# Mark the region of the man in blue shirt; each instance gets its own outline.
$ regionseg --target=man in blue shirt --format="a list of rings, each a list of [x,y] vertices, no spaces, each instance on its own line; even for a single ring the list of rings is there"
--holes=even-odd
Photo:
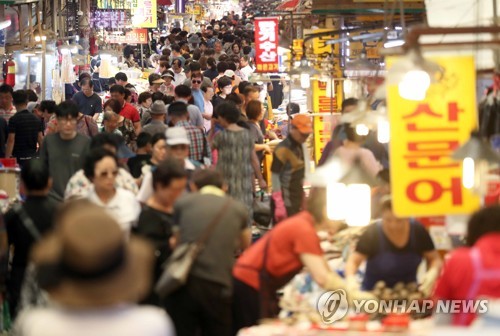
[[[203,93],[201,89],[201,86],[203,82],[203,77],[204,76],[199,73],[195,73],[194,75],[193,73],[191,80],[192,88],[192,95],[194,102],[194,103],[199,109],[201,113],[204,113],[204,100]]]

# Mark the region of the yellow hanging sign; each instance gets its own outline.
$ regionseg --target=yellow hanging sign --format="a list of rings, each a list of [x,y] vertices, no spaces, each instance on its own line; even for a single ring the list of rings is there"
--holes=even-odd
[[[387,103],[391,128],[390,157],[392,199],[395,214],[402,217],[419,216],[434,216],[471,213],[480,207],[480,198],[462,186],[462,166],[460,162],[453,161],[450,156],[454,150],[469,139],[471,131],[476,128],[477,122],[475,63],[473,57],[466,56],[429,58],[444,67],[444,78],[439,82],[431,85],[423,101],[407,101],[399,95],[398,85],[387,84],[388,99]],[[390,65],[398,61],[399,57],[389,57],[387,61],[390,77]]]

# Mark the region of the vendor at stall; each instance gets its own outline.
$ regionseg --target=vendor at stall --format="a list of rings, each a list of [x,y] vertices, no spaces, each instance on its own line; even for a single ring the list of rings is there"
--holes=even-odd
[[[397,217],[393,212],[391,198],[386,198],[381,205],[382,220],[368,227],[358,241],[355,252],[350,257],[346,265],[346,276],[348,288],[352,290],[359,287],[355,276],[361,264],[366,261],[366,268],[362,286],[362,290],[372,290],[377,282],[383,281],[388,288],[392,288],[399,282],[407,284],[417,282],[417,270],[423,258],[427,261],[427,270],[419,289],[426,297],[430,295],[442,265],[442,260],[435,248],[431,237],[422,225],[408,218]]]
[[[273,317],[277,315],[279,311],[277,302],[276,291],[286,284],[305,267],[316,283],[324,289],[330,290],[345,288],[345,282],[335,273],[331,272],[323,256],[317,231],[337,231],[340,222],[331,222],[326,215],[326,188],[313,188],[307,201],[307,210],[285,220],[275,227],[268,233],[244,252],[237,261],[233,269],[234,284],[233,307],[233,326],[235,333],[241,328],[255,325],[260,318]],[[370,294],[358,291],[354,291],[348,294],[351,299],[369,299],[373,298]]]
[[[445,300],[458,300],[462,302],[469,300],[475,300],[479,298],[500,298],[500,206],[493,206],[479,211],[472,216],[468,223],[467,242],[468,247],[456,249],[446,261],[443,271],[438,281],[434,295],[436,299]],[[475,320],[475,314],[468,313],[469,309],[460,307],[461,314],[446,315],[451,318],[452,325],[469,325]]]

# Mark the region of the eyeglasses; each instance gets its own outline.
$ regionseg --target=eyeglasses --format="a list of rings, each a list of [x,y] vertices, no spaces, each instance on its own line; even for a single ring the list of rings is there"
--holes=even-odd
[[[192,84],[200,84],[203,82],[200,80],[192,80]]]
[[[101,178],[110,177],[116,177],[118,174],[118,170],[114,170],[112,171],[104,171],[96,175]]]
[[[77,119],[69,118],[57,118],[58,123],[65,124],[75,124],[77,123]]]

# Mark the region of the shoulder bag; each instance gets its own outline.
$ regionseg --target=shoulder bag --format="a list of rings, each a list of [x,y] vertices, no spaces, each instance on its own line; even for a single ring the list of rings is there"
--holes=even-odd
[[[181,287],[186,284],[192,266],[203,249],[206,242],[207,242],[215,228],[228,208],[231,201],[229,197],[222,208],[206,228],[196,242],[189,242],[179,245],[167,261],[162,274],[155,286],[155,291],[162,299]]]

